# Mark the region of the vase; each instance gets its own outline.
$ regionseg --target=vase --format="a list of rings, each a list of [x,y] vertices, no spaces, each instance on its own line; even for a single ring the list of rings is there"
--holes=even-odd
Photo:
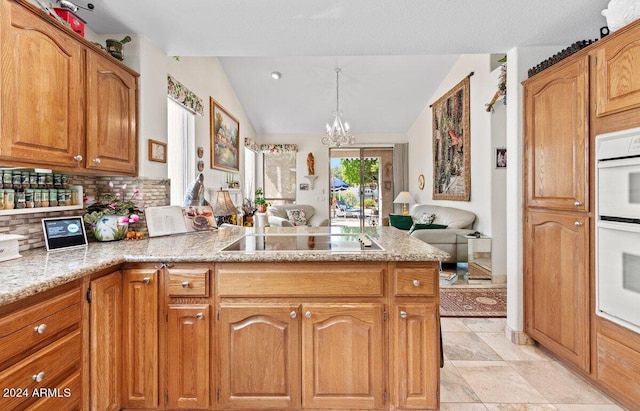
[[[128,223],[123,222],[126,218],[125,216],[109,215],[105,215],[92,226],[92,232],[97,241],[101,241],[101,242],[121,240],[125,238],[128,230]]]

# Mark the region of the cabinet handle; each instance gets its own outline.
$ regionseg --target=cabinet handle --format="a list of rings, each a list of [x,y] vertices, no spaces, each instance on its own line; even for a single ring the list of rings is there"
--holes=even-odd
[[[407,313],[405,311],[401,311],[400,314],[400,315],[402,319],[406,319],[407,317]]]
[[[574,206],[579,207],[583,206],[583,203],[579,201],[575,201],[574,204]]]
[[[583,223],[578,221],[575,221],[574,224],[576,227],[580,227],[583,226]]]
[[[290,317],[292,318],[296,318],[297,314],[296,311],[291,311],[290,313]]]
[[[419,280],[415,279],[414,281],[413,279],[413,286],[415,287],[419,287],[421,283]]]
[[[45,373],[43,372],[39,372],[38,374],[34,374],[32,377],[33,380],[37,382],[41,382],[43,381],[45,377]]]
[[[306,318],[311,318],[312,316],[311,312],[309,311],[308,310],[305,314]]]
[[[101,162],[100,158],[96,158],[92,160],[93,163],[97,165],[101,163]]]
[[[43,323],[38,326],[34,327],[34,331],[39,334],[43,334],[45,331],[47,327],[47,325]]]
[[[197,313],[196,316],[196,318],[199,320],[203,319],[204,317],[203,313],[199,312],[201,313]]]
[[[151,280],[151,278],[149,277],[144,277],[143,279],[143,283],[145,284],[149,284]]]
[[[83,160],[83,156],[78,154],[79,155],[74,156],[74,160],[78,161],[79,162]]]
[[[188,281],[184,281],[184,283],[183,281],[181,285],[182,287],[183,288],[187,288],[189,287],[189,283]]]

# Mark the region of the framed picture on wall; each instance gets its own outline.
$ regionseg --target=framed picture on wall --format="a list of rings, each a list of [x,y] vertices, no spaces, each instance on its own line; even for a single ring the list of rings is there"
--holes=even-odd
[[[496,148],[496,152],[495,165],[496,168],[506,168],[507,166],[507,152],[506,148]]]
[[[239,161],[240,155],[239,151],[240,129],[239,121],[212,98],[210,96],[210,144],[211,168],[228,171],[239,172]]]
[[[167,156],[167,144],[163,142],[155,140],[149,139],[148,142],[148,157],[149,161],[154,161],[164,163],[166,163],[167,159],[166,154]]]

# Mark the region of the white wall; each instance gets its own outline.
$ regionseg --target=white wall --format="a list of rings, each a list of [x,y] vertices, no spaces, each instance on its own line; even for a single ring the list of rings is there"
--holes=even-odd
[[[139,175],[145,177],[167,178],[167,164],[148,161],[148,139],[167,142],[167,74],[171,75],[204,101],[204,116],[196,116],[195,125],[195,147],[204,146],[204,181],[207,188],[216,189],[225,185],[227,172],[210,169],[210,132],[209,97],[212,97],[230,113],[238,119],[240,124],[240,171],[235,179],[243,181],[242,165],[244,161],[244,137],[255,139],[255,131],[246,114],[217,58],[209,57],[180,57],[178,62],[172,56],[168,56],[145,37],[141,35],[131,35],[132,41],[124,46],[124,63],[140,73],[139,84],[139,125],[138,130],[139,148]],[[121,39],[125,35],[99,35],[90,32],[85,34],[88,39],[104,44],[107,38]],[[198,174],[197,170],[193,170],[192,178]]]
[[[309,204],[314,206],[317,214],[329,218],[329,191],[329,148],[320,142],[323,135],[324,125],[320,124],[318,128],[318,135],[278,135],[274,134],[266,135],[259,135],[258,139],[261,144],[298,144],[298,150],[296,161],[297,185],[298,189],[296,197],[297,204]],[[351,125],[351,130],[356,139],[355,147],[388,147],[396,143],[407,143],[407,137],[402,134],[357,134],[357,125]],[[299,183],[309,183],[304,176],[308,174],[306,161],[308,152],[312,152],[315,160],[315,173],[318,177],[313,190],[299,191]],[[257,187],[263,187],[262,164],[262,155],[259,155],[258,166]]]
[[[506,263],[507,259],[507,241],[506,206],[507,206],[506,188],[507,168],[495,168],[496,160],[496,148],[506,147],[506,134],[507,112],[506,106],[501,98],[496,102],[491,118],[492,123],[491,130],[492,153],[491,164],[491,189],[492,203],[491,207],[492,221],[491,225],[492,239],[492,276],[507,276],[507,271]],[[509,163],[509,152],[507,152],[507,161],[508,167],[513,165]],[[500,67],[496,70],[500,73]]]
[[[430,106],[425,107],[408,132],[409,150],[409,190],[418,203],[435,204],[469,210],[477,215],[475,229],[487,235],[492,236],[491,213],[492,202],[491,193],[493,146],[491,139],[492,115],[486,111],[485,104],[489,102],[497,89],[499,72],[490,72],[491,61],[489,53],[481,55],[464,55],[459,58],[430,100],[434,102],[472,72],[475,74],[470,77],[470,115],[471,193],[469,202],[459,201],[432,200],[433,186],[432,113]],[[418,177],[421,173],[425,175],[425,187],[421,192],[418,188]]]

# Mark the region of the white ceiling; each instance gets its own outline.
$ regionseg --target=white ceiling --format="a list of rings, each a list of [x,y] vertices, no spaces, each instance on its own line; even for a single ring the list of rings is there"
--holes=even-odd
[[[90,28],[100,34],[142,33],[170,56],[217,56],[256,131],[263,134],[322,134],[335,109],[335,67],[343,68],[340,79],[340,105],[355,134],[376,133],[406,133],[422,108],[429,104],[433,94],[459,54],[472,53],[504,53],[514,47],[559,45],[559,50],[579,40],[597,38],[606,21],[600,14],[609,0],[223,0],[93,0],[94,12],[80,10],[78,14]],[[278,81],[271,79],[270,71],[281,71],[284,77]],[[76,0],[78,6],[87,6],[88,0]]]

